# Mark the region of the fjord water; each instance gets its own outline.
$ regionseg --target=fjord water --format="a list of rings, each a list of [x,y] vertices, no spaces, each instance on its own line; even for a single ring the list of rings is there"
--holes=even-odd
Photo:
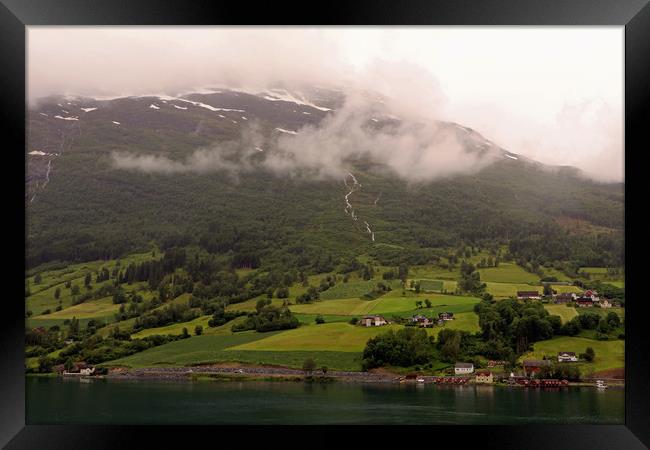
[[[462,386],[351,384],[338,383],[324,384],[293,382],[188,382],[88,380],[28,377],[26,381],[27,424],[526,424],[539,423],[624,424],[624,390],[612,388],[602,391],[589,387],[576,387],[548,390],[500,386]]]

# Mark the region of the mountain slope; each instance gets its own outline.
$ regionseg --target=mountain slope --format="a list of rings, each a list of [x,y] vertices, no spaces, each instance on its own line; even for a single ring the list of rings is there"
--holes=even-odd
[[[322,89],[308,95],[279,90],[254,93],[226,90],[173,96],[145,96],[101,100],[73,97],[50,97],[29,112],[26,186],[28,214],[28,264],[33,265],[53,260],[82,260],[113,256],[145,247],[153,240],[164,245],[195,243],[216,254],[259,254],[264,264],[314,265],[330,257],[354,256],[368,252],[379,257],[384,248],[402,248],[401,253],[425,254],[426,259],[463,242],[506,242],[538,236],[551,236],[558,248],[538,250],[542,257],[577,260],[594,265],[622,262],[623,192],[622,184],[598,184],[580,177],[574,168],[550,168],[498,147],[475,131],[458,124],[437,124],[462,143],[466,151],[494,161],[477,173],[438,177],[432,181],[413,183],[365,157],[347,159],[350,176],[312,178],[307,170],[297,176],[284,176],[262,165],[280,136],[291,136],[306,126],[318,127],[344,104],[339,93]],[[216,144],[233,145],[234,150],[222,160],[236,168],[246,161],[248,170],[170,171],[116,169],[113,152],[143,157],[153,165],[184,164],[198,148],[210,148]],[[399,119],[379,109],[366,126],[387,130],[399,126]],[[596,235],[570,233],[562,230],[567,218],[581,220],[599,230]]]

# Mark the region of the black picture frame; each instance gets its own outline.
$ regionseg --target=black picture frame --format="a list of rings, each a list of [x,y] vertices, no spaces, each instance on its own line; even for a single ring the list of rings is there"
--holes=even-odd
[[[104,448],[136,447],[138,439],[146,449],[156,446],[181,448],[202,437],[223,445],[228,437],[240,440],[244,449],[287,431],[282,427],[237,427],[166,427],[106,426],[25,426],[24,311],[22,285],[15,281],[24,276],[24,267],[14,263],[24,251],[24,243],[13,236],[25,235],[24,193],[17,188],[24,180],[15,168],[24,157],[25,133],[25,63],[26,25],[257,25],[266,23],[312,25],[612,25],[625,27],[625,164],[626,286],[633,298],[626,306],[626,388],[625,425],[579,425],[436,427],[412,435],[379,430],[372,440],[385,441],[383,435],[388,434],[414,444],[422,438],[439,446],[453,443],[493,448],[544,449],[552,448],[627,449],[646,448],[650,443],[649,389],[644,385],[648,382],[648,350],[644,333],[644,307],[638,279],[643,253],[634,233],[640,234],[646,223],[632,220],[633,204],[643,205],[644,197],[636,190],[643,185],[642,163],[645,130],[650,122],[648,89],[650,78],[650,7],[647,0],[498,0],[480,1],[460,0],[440,1],[412,0],[407,3],[373,0],[280,6],[276,1],[267,3],[148,0],[91,1],[87,0],[0,0],[0,45],[3,67],[0,107],[3,130],[5,167],[10,168],[2,177],[9,187],[3,197],[7,213],[4,223],[12,231],[5,234],[5,249],[16,250],[4,260],[13,261],[4,272],[11,287],[3,300],[9,305],[1,316],[0,355],[2,366],[0,389],[0,444],[9,448]],[[304,427],[301,436],[281,444],[301,443],[306,446],[365,443],[365,431],[354,428]],[[338,441],[340,433],[346,431],[345,441]]]

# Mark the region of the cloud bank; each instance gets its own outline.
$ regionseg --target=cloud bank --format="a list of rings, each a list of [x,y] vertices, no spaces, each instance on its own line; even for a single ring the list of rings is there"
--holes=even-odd
[[[416,130],[411,124],[418,122],[431,123],[436,119],[453,121],[473,128],[498,145],[550,165],[576,165],[596,180],[617,181],[623,180],[623,32],[617,28],[438,27],[390,28],[220,27],[28,27],[28,98],[31,102],[50,93],[95,96],[137,95],[186,92],[201,86],[224,85],[264,90],[275,83],[341,86],[353,100],[320,130],[306,129],[293,139],[279,139],[277,151],[264,156],[268,169],[281,171],[295,160],[309,169],[318,158],[332,161],[337,173],[346,160],[369,152],[371,142],[373,159],[390,166],[397,173],[408,172],[418,179],[426,179],[425,173],[437,174],[471,172],[484,163],[457,151],[457,145],[431,126]],[[387,109],[407,122],[396,135],[383,134],[371,135],[364,130],[364,106],[353,98],[358,90],[373,91],[385,96]],[[152,156],[145,166],[159,166],[161,171],[180,171],[209,157],[211,149],[202,149],[179,166]],[[294,146],[313,147],[311,138],[323,144],[321,150],[302,153]],[[212,163],[227,166],[229,159]],[[325,176],[329,166],[318,170]]]

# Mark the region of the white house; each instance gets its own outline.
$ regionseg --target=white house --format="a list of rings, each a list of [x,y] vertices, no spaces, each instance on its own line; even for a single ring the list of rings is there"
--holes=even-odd
[[[388,322],[382,317],[384,316],[380,316],[376,315],[378,316],[366,316],[362,318],[359,322],[360,325],[368,327],[386,325]]]
[[[559,352],[558,355],[558,362],[577,362],[578,360],[577,356],[576,356],[575,352]]]
[[[454,371],[456,375],[459,375],[466,374],[470,374],[474,372],[474,368],[473,363],[468,363],[458,362],[455,364]]]

